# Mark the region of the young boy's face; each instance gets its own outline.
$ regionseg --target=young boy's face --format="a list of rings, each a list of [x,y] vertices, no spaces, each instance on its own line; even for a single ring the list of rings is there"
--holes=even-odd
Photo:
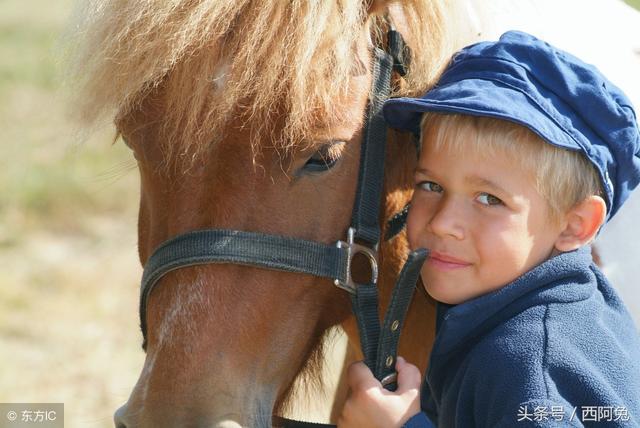
[[[427,143],[423,148],[415,176],[416,185],[407,222],[407,232],[411,248],[427,247],[431,252],[421,271],[422,279],[429,294],[435,299],[444,303],[457,304],[500,288],[550,257],[562,226],[550,220],[548,204],[536,189],[533,176],[530,171],[525,171],[506,154],[482,155],[469,151],[463,155],[453,154],[446,150],[434,150]]]

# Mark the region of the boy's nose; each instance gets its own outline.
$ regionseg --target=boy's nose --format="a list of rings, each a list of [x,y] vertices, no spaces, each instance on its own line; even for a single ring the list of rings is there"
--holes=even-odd
[[[442,198],[430,220],[428,226],[435,235],[443,238],[446,237],[454,238],[460,240],[464,239],[465,235],[465,230],[463,225],[464,207],[451,198],[444,197]]]

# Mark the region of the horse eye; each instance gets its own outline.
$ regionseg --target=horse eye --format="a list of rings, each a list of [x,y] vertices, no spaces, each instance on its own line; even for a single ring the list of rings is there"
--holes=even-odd
[[[301,172],[308,173],[317,173],[326,171],[334,167],[341,158],[342,149],[345,143],[343,142],[332,142],[322,146],[310,157],[302,168]]]

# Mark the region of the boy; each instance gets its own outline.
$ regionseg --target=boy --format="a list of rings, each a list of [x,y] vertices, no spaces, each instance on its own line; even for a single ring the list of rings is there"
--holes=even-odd
[[[389,126],[421,134],[422,148],[415,176],[416,186],[407,222],[407,232],[411,248],[427,247],[431,252],[420,273],[427,292],[438,302],[437,332],[421,397],[419,369],[398,358],[398,391],[385,391],[362,362],[351,366],[348,376],[351,392],[340,420],[340,426],[369,427],[466,427],[579,426],[593,422],[603,426],[640,426],[640,337],[621,299],[592,261],[589,245],[603,224],[614,215],[640,179],[640,134],[630,101],[593,67],[527,34],[508,31],[498,41],[474,44],[455,55],[436,87],[419,99],[403,98],[389,100],[383,110]]]

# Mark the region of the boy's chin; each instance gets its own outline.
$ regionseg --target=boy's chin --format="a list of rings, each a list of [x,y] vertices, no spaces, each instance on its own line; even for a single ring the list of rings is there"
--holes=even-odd
[[[554,246],[548,258],[549,259],[554,257],[558,255],[564,253],[556,248]]]
[[[436,301],[440,303],[451,305],[455,305],[459,304],[468,299],[464,299],[459,296],[452,295],[452,293],[442,292],[442,290],[432,289],[425,284],[424,286],[426,291],[428,295]]]

